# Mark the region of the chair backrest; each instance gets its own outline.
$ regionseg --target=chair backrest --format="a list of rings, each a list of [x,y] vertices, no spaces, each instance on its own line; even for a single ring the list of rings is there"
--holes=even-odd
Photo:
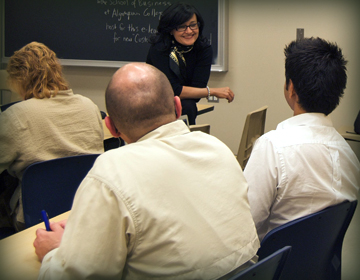
[[[247,115],[238,151],[237,155],[237,159],[243,170],[244,169],[250,156],[253,146],[254,142],[263,134],[264,134],[265,126],[266,114],[268,106],[264,106],[251,112]]]
[[[0,70],[0,90],[9,90],[10,92],[10,87],[8,86],[7,81],[8,74],[6,70]]]
[[[181,115],[179,118],[179,120],[183,120],[188,127],[189,127],[190,131],[201,131],[205,133],[210,134],[210,125],[208,124],[201,124],[189,125],[188,115]]]
[[[228,280],[257,280],[255,279],[262,280],[276,280],[280,277],[285,264],[291,250],[291,246],[285,246],[255,264],[233,276]]]
[[[11,102],[0,106],[1,113],[2,112],[3,112],[10,107],[15,104],[21,101],[13,101],[15,102]]]
[[[358,114],[354,122],[354,131],[358,134],[360,134],[360,109],[358,113]]]
[[[210,134],[210,125],[208,124],[198,124],[194,125],[189,125],[189,128],[191,132],[196,131],[200,131],[205,133]]]
[[[182,120],[183,120],[187,126],[189,126],[189,122],[188,117],[187,115],[182,115],[177,119]]]
[[[24,215],[26,227],[32,226],[41,222],[41,210],[46,210],[50,218],[54,217],[71,209],[72,204],[75,193],[81,182],[93,165],[99,154],[92,154],[90,155],[83,155],[60,158],[47,161],[39,162],[32,164],[26,168],[22,178],[22,198]]]
[[[267,234],[262,241],[258,254],[260,260],[271,254],[273,252],[285,246],[292,246],[292,252],[282,273],[281,279],[290,279],[294,280],[299,279],[311,279],[322,280],[341,279],[341,257],[342,245],[345,234],[352,218],[358,201],[349,202],[347,201],[330,207],[316,213],[291,221],[274,229]]]

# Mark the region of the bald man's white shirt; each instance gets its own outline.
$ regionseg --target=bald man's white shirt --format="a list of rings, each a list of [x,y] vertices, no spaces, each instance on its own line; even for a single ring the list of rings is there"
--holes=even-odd
[[[163,126],[147,134],[137,142],[105,153],[99,156],[92,169],[79,187],[60,247],[48,253],[43,260],[39,279],[76,279],[90,277],[97,279],[216,279],[226,274],[253,258],[259,248],[259,244],[247,197],[247,184],[237,161],[228,147],[216,138],[201,132],[190,132],[184,121],[176,121]]]

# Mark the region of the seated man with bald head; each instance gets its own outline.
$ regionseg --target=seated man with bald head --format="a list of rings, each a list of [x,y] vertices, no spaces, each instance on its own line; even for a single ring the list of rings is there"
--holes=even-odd
[[[38,256],[42,263],[39,279],[217,279],[247,266],[255,259],[259,244],[247,197],[247,185],[240,167],[231,151],[218,139],[202,132],[190,132],[184,121],[176,120],[181,114],[181,104],[179,98],[174,96],[170,83],[164,74],[152,66],[142,63],[130,63],[118,70],[112,78],[106,91],[106,103],[108,114],[106,125],[114,136],[123,138],[128,144],[120,148],[108,151],[98,157],[93,167],[78,188],[68,222],[51,223],[51,233],[39,228],[34,245]]]

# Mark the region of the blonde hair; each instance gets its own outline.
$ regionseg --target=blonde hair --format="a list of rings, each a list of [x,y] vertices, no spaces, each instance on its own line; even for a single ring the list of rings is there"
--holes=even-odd
[[[56,95],[59,90],[68,90],[69,87],[65,79],[63,78],[61,65],[58,60],[55,53],[43,44],[36,42],[31,42],[19,50],[14,52],[14,54],[10,59],[7,66],[8,77],[8,81],[11,86],[19,91],[18,93],[23,96],[25,100],[33,97],[38,99],[49,98]]]

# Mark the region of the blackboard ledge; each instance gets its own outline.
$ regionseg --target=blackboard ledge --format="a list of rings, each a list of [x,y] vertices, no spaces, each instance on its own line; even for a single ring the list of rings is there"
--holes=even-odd
[[[117,61],[95,60],[87,60],[59,59],[60,62],[62,66],[68,66],[97,67],[118,68],[132,62],[128,61]],[[227,72],[227,69],[223,66],[225,65],[216,64],[212,64],[211,67],[211,71],[214,72]],[[9,60],[9,58],[7,57],[3,57],[2,62],[7,64]]]

